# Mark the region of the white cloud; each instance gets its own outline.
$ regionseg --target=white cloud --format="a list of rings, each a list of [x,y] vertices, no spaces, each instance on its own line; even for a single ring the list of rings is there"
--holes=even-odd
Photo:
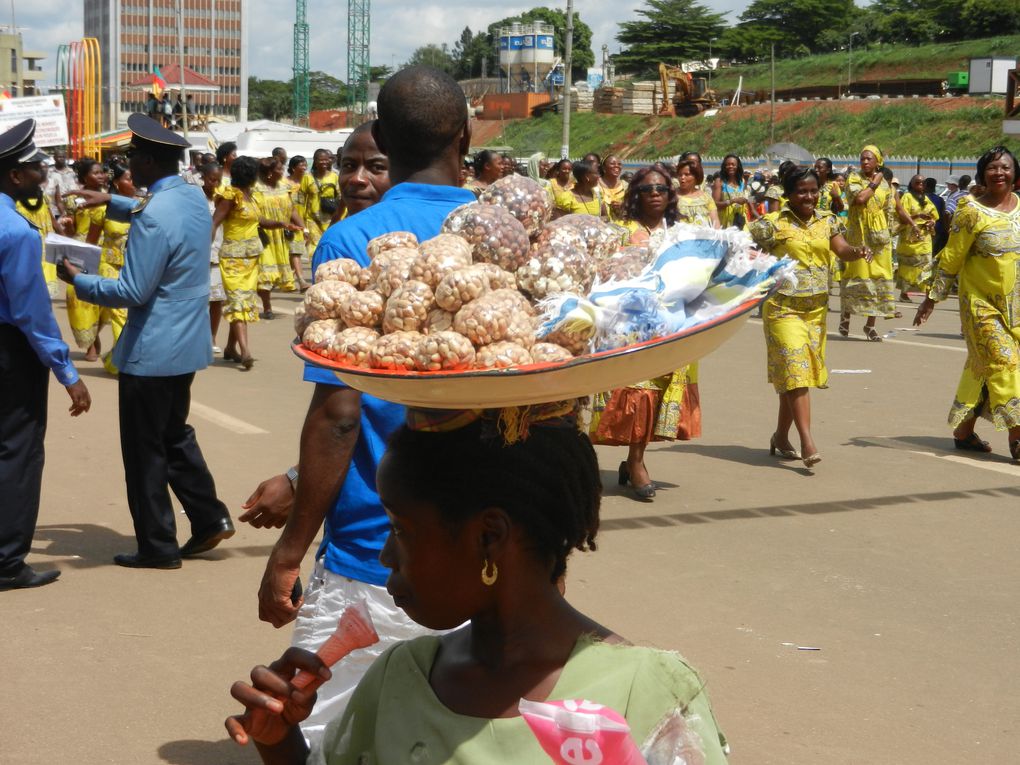
[[[477,31],[500,19],[539,5],[566,9],[565,2],[545,3],[540,1],[508,4],[489,0],[411,3],[395,0],[374,0],[371,15],[371,64],[376,65],[398,65],[407,60],[417,47],[428,44],[453,44],[465,26]],[[292,70],[293,0],[248,0],[250,17],[249,62],[251,74],[264,78],[289,80]],[[57,46],[81,37],[83,29],[83,2],[63,0],[15,0],[16,23],[22,32],[25,48],[47,52],[45,67],[48,84],[52,84]],[[308,19],[310,27],[310,64],[312,69],[324,71],[346,80],[347,20],[347,3],[342,0],[308,0]],[[575,0],[575,11],[593,30],[593,50],[598,61],[603,43],[614,53],[620,47],[615,38],[619,22],[636,17],[634,11],[644,5],[638,0]],[[746,4],[737,0],[709,0],[706,5],[726,14],[742,10]],[[10,23],[10,19],[0,18],[0,23]]]

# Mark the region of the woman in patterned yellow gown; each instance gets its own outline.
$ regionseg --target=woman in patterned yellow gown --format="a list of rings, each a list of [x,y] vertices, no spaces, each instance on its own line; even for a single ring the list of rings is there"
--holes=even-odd
[[[825,365],[826,321],[828,306],[828,284],[832,252],[843,261],[870,260],[870,252],[863,246],[852,247],[844,238],[842,225],[833,213],[818,210],[819,180],[814,168],[800,167],[787,172],[784,177],[784,194],[789,202],[781,209],[749,224],[748,230],[758,246],[776,257],[790,257],[796,264],[796,283],[787,282],[763,304],[763,319],[768,365],[768,379],[780,397],[777,427],[770,440],[770,453],[784,459],[801,459],[808,468],[822,460],[811,432],[809,389],[813,387],[826,388],[828,375]],[[788,436],[792,425],[797,428],[801,444],[800,454],[793,447]]]
[[[939,256],[936,273],[927,297],[919,306],[914,323],[919,326],[929,318],[935,303],[945,299],[954,283],[958,285],[960,317],[968,351],[968,355],[949,416],[956,448],[974,451],[991,451],[991,447],[974,433],[978,414],[991,420],[997,430],[1008,430],[1008,449],[1014,462],[1020,462],[1020,267],[1020,201],[1012,190],[1020,168],[1014,155],[1001,145],[988,151],[978,160],[976,177],[985,190],[978,199],[968,196],[961,199],[951,223],[949,240]]]
[[[222,315],[229,323],[228,342],[224,349],[224,359],[241,363],[247,371],[255,364],[248,345],[247,324],[259,320],[255,301],[258,282],[259,260],[263,247],[258,235],[260,217],[254,189],[257,173],[256,159],[242,156],[233,162],[230,186],[221,186],[216,192],[216,209],[213,219],[213,236],[219,226],[223,225],[223,238],[219,254],[219,264],[226,296]]]
[[[313,258],[315,249],[321,236],[331,223],[341,212],[338,173],[333,169],[329,151],[325,149],[317,149],[313,155],[312,168],[302,177],[300,189],[304,197],[305,209],[306,246],[308,257]]]
[[[59,283],[56,273],[56,265],[46,261],[46,236],[52,232],[64,233],[59,228],[59,222],[54,219],[51,209],[47,202],[45,194],[40,193],[36,198],[29,200],[16,200],[15,210],[36,227],[40,235],[42,250],[42,269],[48,292],[52,299],[58,295]]]
[[[302,222],[302,230],[295,232],[289,243],[290,264],[295,276],[299,288],[303,293],[311,284],[305,280],[303,274],[302,259],[307,255],[305,222],[306,216],[306,202],[304,193],[301,189],[301,183],[307,171],[307,161],[304,156],[297,155],[289,159],[288,166],[288,175],[283,182],[290,192],[297,217]]]
[[[125,260],[125,250],[130,223],[116,221],[103,215],[101,246],[102,250],[99,271],[101,277],[118,279]],[[118,375],[118,370],[112,360],[112,353],[127,320],[127,309],[102,307],[100,314],[100,326],[110,324],[113,342],[102,358],[104,367],[109,374]],[[125,165],[113,164],[110,169],[112,185],[116,194],[127,197],[134,197],[136,193],[130,170]]]
[[[677,207],[678,222],[715,228],[720,228],[720,223],[716,205],[711,195],[702,188],[704,178],[700,166],[692,159],[681,159],[677,164],[677,180],[678,186],[676,203]]]
[[[900,301],[911,302],[907,291],[913,289],[925,292],[932,275],[933,239],[935,224],[939,217],[938,210],[925,193],[923,176],[916,174],[909,180],[907,192],[901,196],[900,203],[904,213],[911,221],[911,225],[901,224],[896,250],[897,256],[897,266],[895,274],[896,285],[900,292]]]
[[[650,502],[654,497],[657,489],[644,463],[645,450],[651,441],[671,440],[689,440],[701,436],[701,414],[697,379],[698,365],[694,363],[657,378],[595,396],[590,435],[595,444],[629,446],[628,458],[620,463],[618,481],[621,486],[630,484],[637,498]],[[623,225],[630,232],[629,244],[656,250],[662,241],[666,230],[677,222],[676,193],[670,181],[670,173],[665,167],[654,165],[637,171],[631,181],[625,199],[626,220]]]
[[[261,228],[266,241],[260,257],[257,290],[262,302],[262,311],[260,318],[275,319],[272,309],[271,292],[274,288],[286,292],[295,292],[295,276],[290,264],[289,240],[287,236],[303,230],[303,220],[297,217],[290,189],[281,182],[283,178],[283,167],[279,160],[271,157],[259,160],[258,179],[253,197],[259,210]]]
[[[845,337],[849,336],[851,314],[867,316],[864,328],[865,338],[879,343],[882,339],[875,328],[877,317],[893,318],[897,315],[893,275],[891,226],[898,218],[895,195],[891,186],[882,173],[883,155],[875,145],[864,146],[860,156],[860,169],[849,174],[846,185],[849,204],[846,239],[854,246],[867,246],[873,253],[872,261],[857,260],[844,266],[840,281],[841,307],[840,334]]]
[[[572,188],[556,197],[556,208],[555,213],[557,217],[569,214],[584,214],[604,217],[606,213],[606,207],[599,183],[598,167],[588,160],[581,160],[573,165],[573,174],[575,182]]]
[[[622,163],[617,155],[609,155],[602,163],[602,171],[599,184],[606,207],[608,220],[618,223],[623,221],[625,217],[624,203],[628,182],[621,179],[622,171]]]
[[[77,347],[86,351],[85,361],[98,361],[101,351],[101,345],[98,335],[100,327],[101,311],[100,306],[78,299],[73,286],[69,284],[66,291],[66,304],[69,322]],[[74,238],[92,244],[98,244],[102,233],[105,216],[105,207],[85,208],[78,203],[79,197],[71,197],[74,201]],[[83,158],[75,162],[75,171],[81,188],[97,191],[106,191],[108,178],[106,171],[102,164],[92,158]]]

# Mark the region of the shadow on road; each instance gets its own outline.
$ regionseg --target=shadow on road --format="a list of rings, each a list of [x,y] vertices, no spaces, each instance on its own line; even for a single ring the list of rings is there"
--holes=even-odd
[[[94,524],[71,524],[67,525],[42,525],[37,527],[34,537],[34,552],[43,555],[68,559],[60,565],[81,569],[111,565],[114,554],[135,551],[137,546],[134,537],[121,534],[109,528]],[[232,546],[227,542],[213,550],[191,559],[191,562],[214,561],[232,557],[251,557],[268,558],[273,545]]]
[[[951,432],[947,431],[947,436],[894,436],[878,438],[863,437],[850,439],[846,445],[866,448],[870,447],[885,448],[903,448],[899,444],[940,453],[950,454],[979,462],[986,462],[1015,464],[1003,445],[998,445],[999,451],[995,452],[996,446],[993,438],[988,438],[993,447],[993,452],[979,452],[968,450],[961,450],[954,447]]]
[[[841,512],[878,509],[883,507],[952,500],[965,500],[980,497],[1020,497],[1020,486],[1012,485],[998,488],[932,492],[884,496],[797,504],[792,503],[760,507],[712,511],[641,516],[637,517],[604,519],[600,523],[599,531],[606,531],[699,524],[711,522],[802,515],[814,515]]]
[[[173,765],[251,765],[262,762],[254,746],[250,745],[243,747],[228,739],[217,741],[183,740],[164,743],[157,751],[161,761]]]

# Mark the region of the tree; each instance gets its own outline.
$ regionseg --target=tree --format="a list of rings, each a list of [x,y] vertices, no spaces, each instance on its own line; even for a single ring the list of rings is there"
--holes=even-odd
[[[254,119],[265,119],[277,121],[283,118],[290,118],[293,114],[293,89],[291,83],[273,80],[266,80],[255,77],[249,77],[248,92],[248,106],[250,117]]]
[[[845,28],[851,19],[854,8],[853,0],[754,0],[740,16],[741,22],[728,37],[728,41],[743,36],[754,36],[762,42],[775,43],[777,56],[791,56],[819,50],[818,38],[826,30]]]
[[[708,40],[721,37],[726,27],[724,17],[694,0],[646,0],[647,6],[635,12],[645,20],[623,22],[616,38],[627,47],[612,59],[620,72],[649,73],[657,70],[659,63],[676,64],[684,60],[708,58]]]
[[[394,73],[392,67],[384,65],[370,66],[370,71],[369,78],[371,82],[379,82],[384,81]]]
[[[448,45],[444,43],[440,46],[430,44],[417,48],[404,66],[429,66],[452,75],[456,72],[456,63],[449,51]]]
[[[495,51],[500,27],[509,26],[514,23],[542,22],[551,25],[554,30],[554,41],[555,55],[559,57],[565,56],[566,34],[566,14],[563,10],[538,7],[529,10],[517,16],[505,18],[488,26],[489,49]],[[573,15],[572,56],[572,80],[587,80],[587,69],[595,65],[595,57],[591,47],[592,39],[592,29],[582,20],[576,10]]]
[[[310,108],[314,111],[345,108],[347,95],[347,88],[342,81],[322,71],[311,71],[309,75]]]
[[[473,33],[469,27],[465,27],[454,46],[452,54],[456,64],[456,70],[455,75],[457,79],[469,79],[481,76],[483,59],[492,60],[494,48],[486,32]]]

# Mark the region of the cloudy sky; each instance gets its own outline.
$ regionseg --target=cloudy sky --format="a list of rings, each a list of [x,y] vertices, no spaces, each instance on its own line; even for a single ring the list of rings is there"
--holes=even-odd
[[[492,22],[539,5],[565,8],[565,2],[506,3],[489,0],[448,0],[444,2],[398,2],[394,0],[372,0],[371,64],[376,65],[400,65],[417,47],[430,43],[452,45],[466,25],[475,30],[484,29]],[[291,0],[248,0],[251,17],[249,49],[250,73],[258,77],[285,80],[291,76],[293,11]],[[82,0],[13,0],[16,25],[21,29],[25,48],[47,52],[46,73],[52,85],[52,63],[58,44],[82,37]],[[308,0],[308,12],[311,31],[311,67],[346,79],[346,3],[342,0]],[[615,39],[618,22],[634,18],[634,10],[644,5],[638,0],[575,0],[575,11],[594,31],[593,47],[598,61],[602,44],[607,44],[612,53],[620,48]],[[747,4],[738,0],[702,0],[705,4],[722,13],[740,12]],[[0,24],[10,24],[9,7],[0,9]]]

